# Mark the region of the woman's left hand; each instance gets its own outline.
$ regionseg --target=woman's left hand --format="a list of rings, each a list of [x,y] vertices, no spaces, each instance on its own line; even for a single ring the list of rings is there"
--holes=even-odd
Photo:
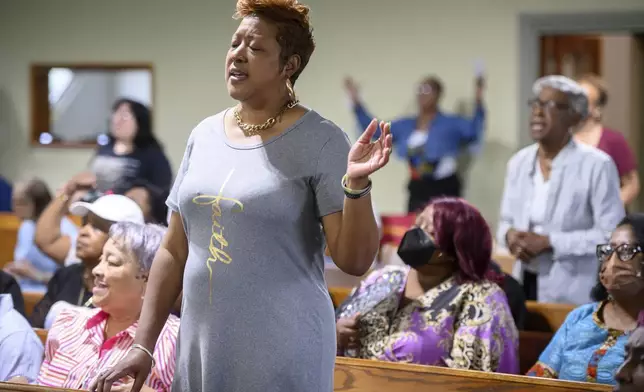
[[[367,179],[367,177],[386,165],[389,161],[389,157],[392,151],[392,137],[389,123],[380,122],[381,135],[377,140],[372,142],[372,138],[378,127],[378,122],[374,118],[359,139],[352,147],[349,153],[348,158],[347,176],[349,180],[354,180]]]

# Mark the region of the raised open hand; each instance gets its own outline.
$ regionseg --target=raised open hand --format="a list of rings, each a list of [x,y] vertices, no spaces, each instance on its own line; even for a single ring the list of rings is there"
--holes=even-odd
[[[359,92],[359,88],[355,82],[352,77],[346,77],[344,81],[344,86],[347,93],[350,99],[354,102],[358,100]]]
[[[358,180],[365,179],[370,175],[386,165],[389,161],[389,157],[392,151],[392,136],[390,132],[390,123],[380,122],[380,126],[381,132],[380,137],[375,141],[371,140],[378,127],[377,119],[373,119],[362,135],[352,147],[348,156],[348,161],[347,176],[349,180]]]

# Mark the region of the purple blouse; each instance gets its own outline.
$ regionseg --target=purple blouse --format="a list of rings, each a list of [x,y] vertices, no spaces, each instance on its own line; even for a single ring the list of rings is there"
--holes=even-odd
[[[387,266],[369,275],[344,303],[337,309],[336,318],[344,318],[359,313],[360,349],[356,352],[349,351],[339,354],[358,358],[441,366],[455,368],[514,374],[519,373],[518,334],[503,290],[494,283],[487,281],[457,284],[455,278],[450,278],[413,301],[401,306],[401,301],[410,267]]]

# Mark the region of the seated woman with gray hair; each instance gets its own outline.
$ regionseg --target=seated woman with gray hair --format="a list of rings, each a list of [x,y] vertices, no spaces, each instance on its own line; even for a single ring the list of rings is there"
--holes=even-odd
[[[90,384],[102,371],[106,371],[124,357],[129,350],[142,350],[152,357],[155,364],[141,391],[169,391],[174,377],[176,343],[180,320],[172,314],[168,317],[153,352],[139,345],[133,343],[144,298],[149,271],[156,251],[160,246],[165,230],[160,226],[121,222],[110,227],[108,242],[104,246],[100,263],[92,270],[95,280],[92,301],[96,309],[74,307],[61,311],[48,334],[45,351],[45,357],[36,383],[45,386],[86,390]],[[134,379],[125,378],[115,383],[111,391],[130,391]]]
[[[523,284],[527,300],[556,303],[583,304],[591,301],[589,292],[594,285],[598,263],[595,254],[595,245],[607,242],[611,231],[626,214],[620,198],[619,176],[613,160],[605,153],[595,148],[575,142],[572,137],[572,131],[588,113],[588,98],[582,87],[574,81],[563,76],[547,76],[536,81],[533,87],[535,98],[529,102],[532,112],[530,122],[530,134],[535,143],[520,150],[508,161],[497,238],[498,244],[505,247],[517,258],[512,275]]]

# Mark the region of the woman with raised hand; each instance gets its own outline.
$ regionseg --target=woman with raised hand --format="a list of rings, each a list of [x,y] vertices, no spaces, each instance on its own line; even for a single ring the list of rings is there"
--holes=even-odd
[[[352,148],[344,131],[310,108],[300,105],[292,88],[315,50],[308,8],[295,0],[238,0],[236,17],[242,21],[233,35],[225,61],[228,93],[238,104],[202,121],[191,133],[186,152],[168,201],[172,214],[167,235],[155,258],[135,343],[151,351],[170,310],[183,286],[182,319],[173,391],[265,392],[274,391],[332,391],[335,351],[334,311],[324,279],[324,249],[327,245],[332,259],[342,271],[358,276],[364,274],[372,264],[379,245],[379,234],[372,207],[370,175],[387,163],[392,146],[389,125],[382,123],[383,133],[375,142],[370,141],[378,125],[375,119]],[[128,374],[135,378],[133,391],[139,391],[153,363],[145,350],[136,349],[114,367],[101,374],[90,390],[109,391],[112,384]]]

